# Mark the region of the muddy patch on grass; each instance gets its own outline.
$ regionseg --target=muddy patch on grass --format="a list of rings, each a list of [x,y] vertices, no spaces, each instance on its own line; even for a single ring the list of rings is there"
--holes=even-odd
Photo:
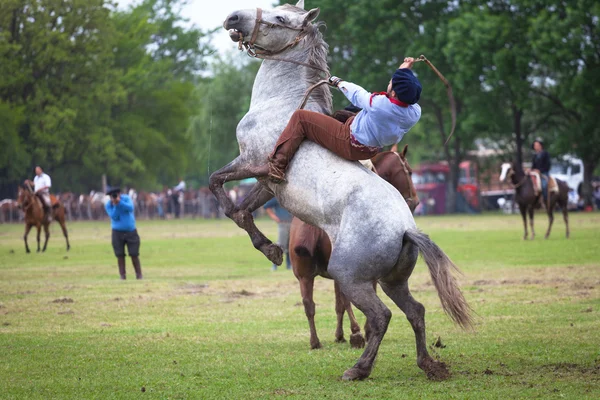
[[[63,304],[68,303],[74,303],[74,300],[72,298],[68,298],[66,297],[64,298],[59,298],[52,301],[51,303],[59,303]]]
[[[66,310],[65,310],[57,312],[58,315],[67,315],[74,314],[74,311],[73,311],[69,309],[68,309]]]
[[[588,375],[600,375],[600,360],[596,360],[595,364],[591,366],[572,363],[563,362],[547,364],[542,366],[541,368],[543,371],[552,373],[558,375],[571,375],[575,374]]]

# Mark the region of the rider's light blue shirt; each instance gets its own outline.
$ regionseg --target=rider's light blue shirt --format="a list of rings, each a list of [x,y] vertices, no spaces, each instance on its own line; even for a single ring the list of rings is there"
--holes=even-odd
[[[409,130],[419,121],[421,114],[421,107],[417,104],[400,106],[383,94],[372,94],[354,83],[343,81],[337,86],[352,104],[363,109],[355,117],[351,125],[351,131],[357,141],[365,145],[373,147],[382,147],[398,143]]]

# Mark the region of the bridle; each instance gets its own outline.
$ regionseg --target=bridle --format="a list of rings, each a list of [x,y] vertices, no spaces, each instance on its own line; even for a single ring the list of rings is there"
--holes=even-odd
[[[420,200],[412,182],[410,171],[408,170],[407,163],[403,159],[398,152],[392,151],[398,158],[403,169],[406,178],[406,182],[408,183],[410,191],[410,197],[405,197],[405,201],[411,210],[414,210],[420,202]],[[415,207],[411,207],[412,204]]]
[[[250,41],[246,42],[244,39],[242,32],[238,32],[238,49],[241,50],[245,49],[249,57],[269,59],[269,57],[279,54],[290,48],[295,46],[307,35],[306,24],[299,28],[290,27],[280,24],[268,22],[262,19],[262,8],[257,8],[255,23]],[[280,49],[275,51],[268,50],[261,48],[255,44],[260,29],[260,25],[264,25],[268,28],[282,28],[299,31],[299,32],[295,39]],[[301,65],[305,65],[314,68],[316,67],[310,65],[291,60],[286,60],[284,59],[280,61],[285,61],[297,63]]]
[[[509,184],[514,188],[512,189],[517,189],[522,186],[525,182],[528,176],[526,173],[523,179],[516,184],[513,184],[511,180],[510,182],[509,179],[513,177],[515,174],[515,172],[513,168],[511,167],[509,172],[507,174],[506,180],[507,180]]]

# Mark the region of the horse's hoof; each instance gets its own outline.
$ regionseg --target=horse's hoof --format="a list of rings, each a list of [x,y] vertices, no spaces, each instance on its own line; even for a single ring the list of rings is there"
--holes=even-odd
[[[361,380],[365,379],[370,375],[370,371],[367,371],[360,369],[356,367],[352,367],[344,372],[343,377],[342,375],[342,380],[346,381]]]
[[[336,338],[335,341],[337,343],[345,343],[347,342],[345,338],[342,336],[343,337]]]
[[[311,344],[311,350],[315,350],[323,348],[322,347],[322,343],[321,345],[320,341],[316,341],[318,342],[314,344]]]
[[[39,249],[38,248],[36,252],[38,253],[42,250]]]
[[[350,339],[350,344],[352,348],[364,348],[365,346],[365,340],[361,333],[359,332],[351,334]]]
[[[281,247],[273,243],[261,246],[261,251],[273,264],[277,265],[281,265],[283,261],[283,251]]]
[[[448,379],[451,375],[445,363],[436,361],[432,359],[424,363],[420,367],[426,374],[428,379],[436,381],[440,381]]]
[[[28,248],[26,251],[27,254],[30,254],[31,252]]]

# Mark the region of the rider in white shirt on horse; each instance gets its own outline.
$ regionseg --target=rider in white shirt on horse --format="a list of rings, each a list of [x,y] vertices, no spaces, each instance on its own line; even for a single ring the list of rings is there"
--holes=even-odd
[[[44,210],[45,216],[48,220],[52,217],[50,212],[51,206],[51,202],[49,189],[51,188],[51,178],[44,172],[40,166],[36,166],[35,171],[36,175],[33,180],[34,184],[34,190],[35,194],[39,197],[42,202]]]

